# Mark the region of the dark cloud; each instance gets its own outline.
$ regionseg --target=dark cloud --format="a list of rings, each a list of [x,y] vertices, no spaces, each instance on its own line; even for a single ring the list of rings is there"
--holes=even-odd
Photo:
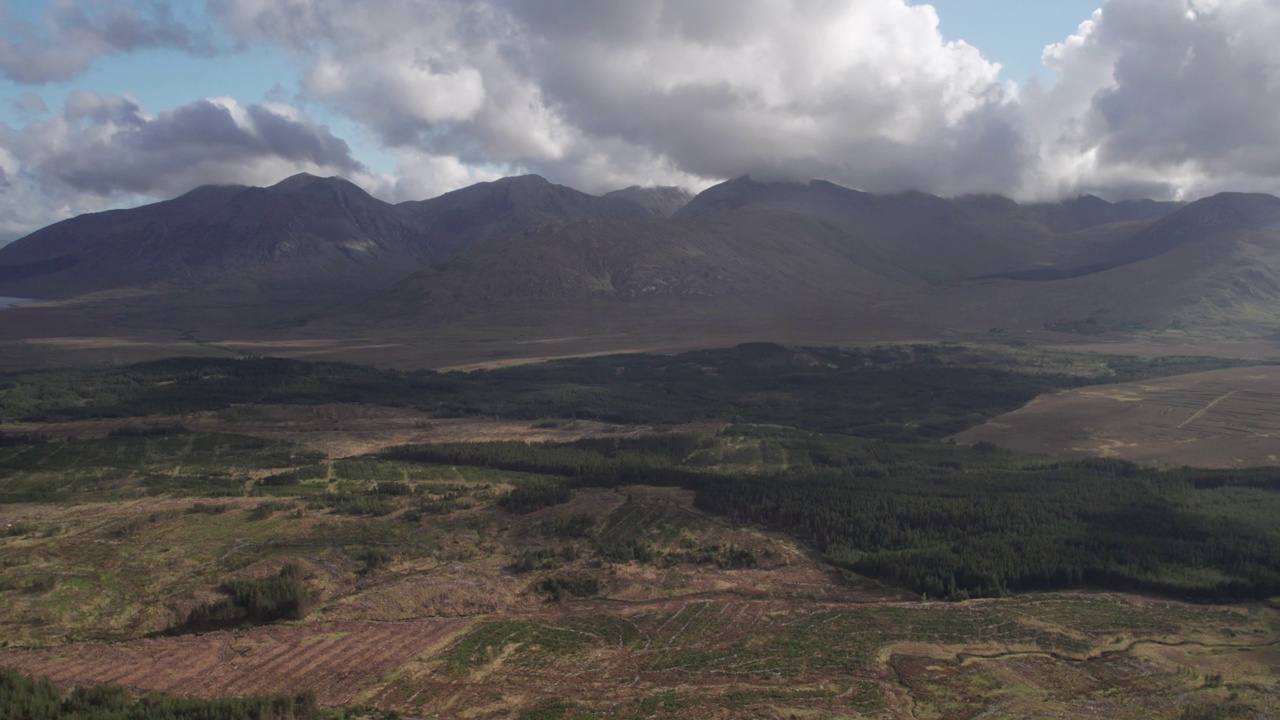
[[[269,184],[301,171],[361,178],[368,175],[364,166],[353,158],[348,144],[285,105],[241,105],[230,99],[200,100],[151,117],[131,99],[80,92],[70,95],[61,114],[46,120],[33,121],[18,130],[0,124],[0,176],[6,183],[0,216],[0,234],[29,230],[67,215],[175,195],[204,184]]]
[[[1093,119],[1105,160],[1160,165],[1194,162],[1213,172],[1245,170],[1259,174],[1280,175],[1280,145],[1276,134],[1280,126],[1280,53],[1275,40],[1280,37],[1280,5],[1229,3],[1199,13],[1174,3],[1114,3],[1106,8],[1098,28],[1098,44],[1119,48],[1120,53],[1114,67],[1115,86],[1100,90],[1093,103]]]
[[[0,72],[14,82],[36,84],[68,79],[83,73],[96,59],[105,55],[158,47],[172,48],[199,53],[212,52],[212,45],[205,33],[188,26],[177,19],[168,5],[157,2],[126,3],[113,0],[54,0],[44,9],[39,28],[18,21],[0,5],[0,68]]]

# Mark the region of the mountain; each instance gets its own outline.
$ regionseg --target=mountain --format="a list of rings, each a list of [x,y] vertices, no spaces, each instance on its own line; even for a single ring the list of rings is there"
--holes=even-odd
[[[1059,203],[1041,203],[1028,206],[1028,210],[1039,215],[1046,226],[1056,233],[1065,234],[1107,224],[1144,220],[1157,219],[1180,208],[1184,203],[1147,200],[1112,203],[1092,195],[1084,195],[1075,199]]]
[[[998,267],[1013,267],[1032,261],[1037,246],[1022,236],[995,233],[957,203],[917,191],[883,196],[849,189],[823,180],[806,183],[761,183],[744,176],[703,191],[676,214],[677,218],[704,217],[737,217],[739,222],[750,223],[754,217],[783,215],[813,219],[839,229],[846,235],[845,251],[856,257],[859,264],[902,281],[922,280],[931,284],[955,284],[977,271]]]
[[[396,208],[410,218],[449,255],[487,240],[509,234],[545,230],[584,220],[641,220],[652,216],[646,207],[624,196],[593,196],[562,185],[553,184],[536,174],[481,183],[444,194],[434,199],[399,203]]]
[[[0,294],[46,298],[73,296],[104,289],[156,284],[236,286],[322,284],[336,277],[376,277],[391,268],[430,261],[442,254],[408,215],[340,178],[320,178],[304,174],[291,177],[271,187],[213,186],[200,187],[174,199],[137,208],[83,215],[49,226],[0,249]]]
[[[1054,329],[1091,334],[1120,329],[1227,326],[1260,332],[1280,324],[1280,198],[1255,194],[1223,193],[1188,204],[1154,221],[1125,225],[1124,235],[1080,258],[1078,264],[1038,267],[975,278],[962,297],[944,305],[951,309],[947,322],[973,322],[976,317],[1002,307],[1004,322],[1022,326],[1043,325]]]
[[[646,209],[653,217],[670,217],[687,205],[694,196],[682,188],[671,186],[647,187],[631,186],[624,189],[607,193],[602,197],[611,198],[621,198],[635,203]]]
[[[550,228],[586,219],[641,220],[653,217],[653,209],[625,196],[596,197],[529,175],[475,185],[428,200],[389,205],[342,178],[320,178],[301,173],[270,187],[205,186],[174,199],[137,208],[84,215],[45,228],[0,249],[0,294],[56,299],[107,289],[157,285],[202,290],[212,288],[260,291],[266,288],[279,295],[387,286],[410,272],[492,238]]]
[[[510,348],[512,343],[567,338],[590,350],[594,338],[606,336],[686,346],[720,338],[836,342],[859,338],[962,336],[990,331],[1093,333],[1190,325],[1280,330],[1280,198],[1228,193],[1190,203],[1108,202],[1088,195],[1062,203],[1022,205],[997,195],[944,198],[917,192],[876,195],[825,182],[765,183],[743,176],[714,186],[693,197],[672,188],[629,188],[597,197],[531,175],[483,183],[422,201],[385,204],[342,179],[299,175],[268,188],[202,187],[167,202],[65,220],[0,249],[0,296],[81,299],[61,311],[33,306],[0,312],[0,341],[56,332],[58,323],[76,323],[76,336],[163,331],[185,338],[295,338],[305,346],[380,337],[360,346],[375,349],[453,338],[460,357],[471,347]]]

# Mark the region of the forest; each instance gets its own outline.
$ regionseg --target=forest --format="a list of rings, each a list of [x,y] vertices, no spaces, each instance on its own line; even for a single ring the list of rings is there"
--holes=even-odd
[[[695,490],[697,507],[733,520],[785,531],[801,538],[833,563],[932,597],[958,599],[1023,591],[1091,587],[1138,591],[1204,601],[1262,599],[1280,594],[1280,535],[1272,519],[1280,509],[1280,469],[1155,471],[1125,461],[1102,459],[1066,461],[1014,454],[988,446],[965,447],[938,443],[900,443],[735,425],[713,441],[678,435],[630,439],[591,439],[562,444],[476,443],[412,446],[388,450],[386,456],[397,460],[497,468],[562,477],[563,486],[542,480],[517,490],[521,512],[566,501],[568,488],[637,485],[673,485]],[[753,467],[724,463],[724,447],[753,449]]]
[[[13,670],[0,669],[0,719],[7,720],[319,720],[327,716],[318,706],[313,695],[306,693],[295,696],[276,696],[241,698],[223,698],[208,700],[152,695],[136,698],[122,687],[103,685],[66,690],[47,680],[32,680]]]
[[[1218,359],[981,353],[958,344],[841,350],[756,344],[670,356],[628,355],[581,359],[473,373],[400,372],[348,365],[269,359],[177,359],[117,368],[45,371],[0,377],[0,407],[7,421],[46,421],[101,417],[171,416],[250,403],[364,402],[413,407],[441,417],[472,416],[530,420],[587,418],[663,429],[683,422],[715,420],[725,429],[714,436],[666,432],[631,438],[594,438],[565,443],[484,442],[404,446],[335,466],[376,468],[376,464],[485,468],[526,474],[496,504],[504,512],[523,514],[566,502],[576,488],[651,485],[693,489],[699,508],[735,521],[788,532],[832,563],[936,599],[997,596],[1020,591],[1089,587],[1139,591],[1205,601],[1265,598],[1280,594],[1280,469],[1159,471],[1112,459],[1062,460],[1009,453],[988,445],[956,446],[943,438],[1054,389],[1230,366]],[[15,433],[0,441],[0,501],[87,499],[131,481],[150,494],[304,496],[338,514],[382,516],[402,510],[407,517],[450,513],[463,501],[447,493],[411,499],[409,485],[389,481],[325,488],[308,479],[324,475],[318,456],[280,442],[187,431],[169,428],[74,443]],[[283,575],[262,588],[223,587],[226,598],[189,619],[192,630],[301,615],[307,605],[295,582]],[[644,548],[617,548],[612,554],[644,562]],[[149,471],[147,457],[181,473]],[[77,466],[96,468],[78,480]],[[245,472],[263,467],[256,481]]]
[[[0,422],[43,422],[156,415],[173,416],[246,404],[366,403],[419,409],[441,417],[572,418],[629,424],[676,424],[707,420],[775,424],[817,431],[905,441],[941,438],[1023,404],[1045,391],[1108,382],[1121,382],[1239,365],[1239,361],[1194,357],[1137,358],[1095,355],[1087,365],[1068,355],[982,354],[960,345],[920,345],[852,349],[818,348],[791,349],[771,344],[747,344],[735,348],[666,355],[618,355],[565,360],[479,372],[394,371],[340,363],[314,363],[274,358],[178,358],[126,366],[35,371],[0,375]]]

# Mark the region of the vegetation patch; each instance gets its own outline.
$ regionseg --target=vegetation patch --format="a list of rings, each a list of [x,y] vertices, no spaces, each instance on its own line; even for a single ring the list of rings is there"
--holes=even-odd
[[[0,706],[3,710],[3,717],[18,720],[222,720],[319,720],[324,717],[312,693],[240,698],[196,699],[157,695],[147,695],[137,699],[122,687],[107,685],[77,687],[68,691],[47,680],[32,680],[13,670],[0,669]]]
[[[202,632],[219,629],[264,624],[282,620],[300,620],[307,614],[314,597],[302,582],[300,570],[296,564],[286,564],[275,577],[258,580],[232,580],[224,583],[217,589],[228,598],[194,608],[182,624],[174,628],[173,632]]]

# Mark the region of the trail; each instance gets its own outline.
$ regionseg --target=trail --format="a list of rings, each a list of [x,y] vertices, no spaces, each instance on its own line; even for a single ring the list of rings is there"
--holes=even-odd
[[[1269,642],[1248,644],[1218,643],[1207,643],[1199,641],[1165,641],[1149,639],[1136,639],[1122,647],[1103,651],[1097,654],[1081,657],[1045,650],[1013,651],[989,654],[965,652],[956,653],[955,658],[962,664],[969,661],[997,660],[1016,657],[1046,657],[1065,662],[1084,663],[1130,653],[1141,646],[1178,647],[1197,647],[1209,650],[1230,650],[1241,651],[1256,650],[1269,647],[1280,646],[1280,640],[1273,640]]]
[[[1176,427],[1180,429],[1193,422],[1199,419],[1210,410],[1217,405],[1226,400],[1238,392],[1233,390],[1211,401],[1203,408],[1195,413]]]

